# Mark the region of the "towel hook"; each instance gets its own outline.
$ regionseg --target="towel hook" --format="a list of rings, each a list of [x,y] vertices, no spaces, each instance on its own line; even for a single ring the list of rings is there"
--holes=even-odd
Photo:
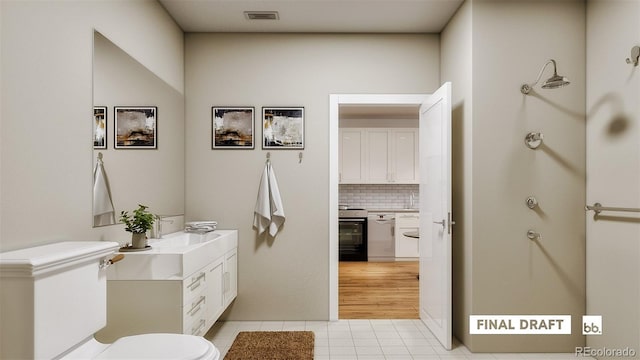
[[[638,66],[640,58],[640,46],[633,46],[631,50],[631,58],[626,58],[626,63],[629,64],[633,64],[634,66]]]
[[[97,156],[97,160],[100,162],[104,161],[103,160],[103,156],[102,152],[98,152]]]
[[[298,154],[299,160],[299,164],[302,163],[303,156],[303,152],[299,152],[299,156]]]
[[[270,152],[267,152],[266,155],[266,162],[268,163],[270,162],[270,158],[271,156]]]

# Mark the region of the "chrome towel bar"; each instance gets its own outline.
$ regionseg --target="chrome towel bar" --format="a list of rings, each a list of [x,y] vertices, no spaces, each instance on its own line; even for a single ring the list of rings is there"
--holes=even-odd
[[[625,212],[640,212],[640,209],[636,208],[630,208],[610,207],[606,207],[599,203],[594,203],[594,205],[586,205],[585,208],[586,211],[593,210],[597,216],[599,214],[603,211]]]

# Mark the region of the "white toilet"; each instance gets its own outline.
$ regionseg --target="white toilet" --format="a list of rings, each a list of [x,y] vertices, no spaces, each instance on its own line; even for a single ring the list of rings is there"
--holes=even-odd
[[[216,360],[220,358],[220,353],[214,345],[202,337],[178,334],[147,334],[123,337],[111,344],[101,344],[93,338],[93,334],[106,325],[106,268],[119,246],[114,242],[91,241],[87,242],[63,242],[8,252],[0,253],[0,344],[0,359],[165,359]]]

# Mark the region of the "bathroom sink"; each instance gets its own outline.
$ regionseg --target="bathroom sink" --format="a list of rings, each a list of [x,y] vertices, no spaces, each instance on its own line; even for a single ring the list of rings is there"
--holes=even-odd
[[[171,248],[195,245],[214,240],[221,236],[221,235],[214,231],[207,233],[203,234],[189,233],[180,232],[168,235],[161,239],[151,239],[147,242],[154,248]]]
[[[215,231],[203,234],[186,233],[182,231],[166,235],[161,239],[148,239],[151,250],[136,252],[124,252],[125,258],[107,269],[107,280],[178,280],[190,275],[222,256],[228,251],[237,246],[237,230],[215,230]]]

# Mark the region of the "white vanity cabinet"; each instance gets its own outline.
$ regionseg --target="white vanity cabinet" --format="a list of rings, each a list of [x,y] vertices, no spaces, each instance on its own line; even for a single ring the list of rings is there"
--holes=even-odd
[[[207,299],[206,310],[207,330],[215,322],[237,296],[237,248],[234,248],[218,259],[205,269],[206,277],[206,297]]]
[[[207,278],[206,291],[206,321],[213,324],[226,308],[223,294],[225,273],[224,268],[224,258],[220,257],[206,269]]]
[[[237,296],[237,230],[222,230],[220,236],[196,245],[168,247],[152,245],[152,250],[142,256],[142,252],[134,254],[125,253],[125,259],[111,266],[107,274],[107,326],[96,334],[96,339],[102,342],[112,342],[123,336],[147,333],[178,333],[203,336]],[[178,274],[166,275],[166,270],[154,269],[153,265],[159,265],[162,269],[166,269],[171,259],[181,251],[182,267],[188,269],[188,262],[193,261],[207,264],[185,276]],[[189,257],[189,252],[194,252],[194,257]]]
[[[419,257],[419,239],[406,236],[403,234],[412,231],[419,231],[419,212],[407,212],[405,213],[396,213],[395,217],[396,221],[395,242],[395,254],[396,260],[417,260]]]
[[[237,294],[237,266],[238,262],[237,253],[237,248],[235,248],[225,254],[224,268],[223,285],[224,285],[223,290],[225,308],[236,298]]]

